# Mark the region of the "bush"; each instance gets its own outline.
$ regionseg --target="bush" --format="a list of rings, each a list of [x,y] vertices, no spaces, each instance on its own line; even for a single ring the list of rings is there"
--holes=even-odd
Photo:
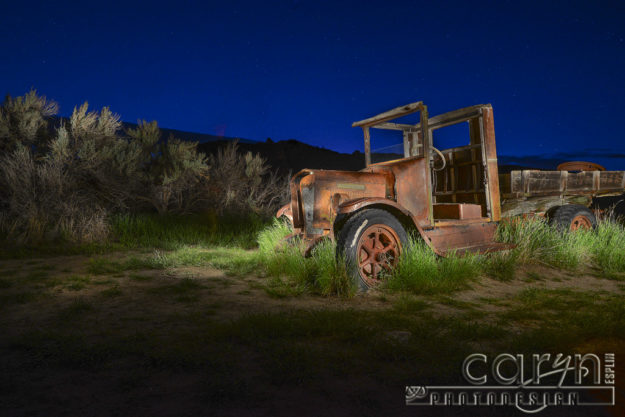
[[[163,233],[162,226],[173,226],[168,219],[154,220],[139,213],[155,211],[162,216],[174,214],[203,213],[209,218],[220,216],[218,227],[209,222],[194,232],[196,241],[253,246],[260,218],[275,211],[284,199],[288,181],[271,172],[265,161],[257,155],[239,154],[236,142],[231,144],[209,158],[213,166],[209,167],[206,156],[198,152],[197,143],[182,141],[172,137],[164,141],[156,122],[140,121],[137,128],[122,132],[120,118],[105,107],[99,112],[88,111],[87,103],[75,108],[70,118],[52,130],[47,122],[56,111],[56,104],[39,95],[33,90],[23,97],[13,98],[8,96],[0,108],[0,233],[9,240],[27,243],[63,239],[75,242],[98,242],[108,238],[111,220],[117,236],[123,236],[127,245],[131,240],[126,229],[146,226],[152,230],[132,239],[142,245],[149,241],[158,241],[160,245],[177,245],[193,234],[183,222],[175,220],[175,231]],[[248,219],[237,227],[227,219],[232,217]],[[203,233],[210,233],[216,226],[218,235],[208,239]],[[181,233],[186,237],[175,236]]]
[[[197,152],[197,142],[184,142],[171,136],[167,141],[162,142],[160,129],[155,121],[148,123],[140,120],[138,128],[127,130],[130,140],[127,145],[129,152],[136,159],[132,161],[132,168],[136,170],[137,198],[142,201],[147,203],[160,214],[175,212],[182,213],[191,211],[201,206],[201,196],[198,196],[196,186],[202,180],[207,178],[209,168],[206,164],[206,157]]]
[[[49,135],[48,119],[57,113],[58,107],[57,103],[37,94],[36,90],[32,90],[22,97],[13,98],[7,95],[0,109],[0,154],[4,154],[15,150],[19,145],[32,146],[39,150],[48,139]]]
[[[4,209],[2,227],[5,235],[12,240],[23,243],[35,243],[43,240],[64,239],[81,242],[97,241],[106,238],[109,228],[106,220],[107,212],[85,192],[81,190],[78,184],[59,161],[48,159],[39,162],[35,161],[33,154],[21,144],[17,149],[7,155],[0,157],[0,186],[8,197]]]
[[[273,215],[279,206],[283,204],[288,200],[290,193],[288,186],[288,178],[280,177],[276,171],[271,171],[265,160],[258,155],[254,155],[250,152],[243,154],[238,152],[238,143],[234,141],[219,149],[216,154],[209,155],[210,175],[211,181],[206,184],[207,190],[206,195],[211,196],[211,207],[220,213],[228,211],[252,211],[260,213]]]

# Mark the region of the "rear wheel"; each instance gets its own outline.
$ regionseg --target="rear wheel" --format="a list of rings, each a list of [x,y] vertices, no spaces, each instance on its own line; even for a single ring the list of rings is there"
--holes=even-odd
[[[384,210],[376,209],[367,209],[357,214],[348,220],[340,231],[337,243],[337,250],[339,255],[343,255],[350,275],[357,285],[359,289],[365,291],[370,288],[376,287],[381,284],[389,272],[397,265],[400,255],[408,240],[406,232],[400,222],[392,215]]]
[[[597,224],[596,218],[592,211],[586,207],[581,205],[565,205],[557,208],[552,214],[548,222],[562,231],[569,230],[573,231],[581,229],[591,230],[595,228]]]

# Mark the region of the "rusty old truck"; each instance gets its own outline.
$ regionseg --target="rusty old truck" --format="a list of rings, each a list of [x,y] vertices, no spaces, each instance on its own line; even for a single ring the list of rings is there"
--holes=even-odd
[[[499,175],[498,168],[492,105],[477,105],[430,117],[424,102],[414,102],[354,123],[352,127],[361,127],[364,134],[365,168],[359,171],[345,171],[304,169],[293,176],[290,182],[291,202],[278,211],[277,217],[286,217],[292,223],[293,233],[290,237],[300,237],[304,243],[307,256],[319,241],[329,238],[337,241],[337,253],[344,256],[349,272],[362,291],[378,285],[388,271],[396,265],[410,233],[418,234],[437,255],[471,252],[485,253],[510,248],[506,244],[495,241],[496,226],[502,218],[533,213],[546,216],[557,226],[566,228],[593,227],[597,221],[589,207],[594,196],[623,194],[625,183],[625,171],[602,171],[600,166],[581,163],[566,165],[555,171],[521,170]],[[402,136],[403,158],[373,164],[370,135],[372,128],[399,131]],[[468,138],[462,140],[462,145],[440,150],[434,146],[433,133],[440,128],[465,123]],[[419,118],[416,124],[396,123],[392,120],[414,113]]]

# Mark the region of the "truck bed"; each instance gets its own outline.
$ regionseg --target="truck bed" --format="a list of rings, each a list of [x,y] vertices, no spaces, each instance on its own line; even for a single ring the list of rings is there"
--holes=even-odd
[[[514,216],[526,213],[543,213],[553,206],[567,204],[575,204],[590,205],[593,197],[602,196],[610,196],[623,194],[625,190],[625,171],[590,171],[580,172],[529,170],[521,170],[499,175],[499,182],[502,213],[502,217]]]

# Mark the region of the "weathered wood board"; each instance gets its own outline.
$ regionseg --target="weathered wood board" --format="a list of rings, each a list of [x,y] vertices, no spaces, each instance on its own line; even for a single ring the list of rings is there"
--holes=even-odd
[[[580,172],[525,170],[521,171],[513,171],[509,174],[500,175],[501,192],[508,197],[533,197],[541,195],[567,195],[580,194],[597,195],[623,192],[625,188],[625,171],[592,171]]]
[[[502,216],[512,216],[527,213],[542,213],[554,206],[569,204],[576,204],[589,205],[595,196],[619,195],[625,191],[625,171],[589,171],[581,172],[525,170],[521,171],[513,171],[509,174],[503,174],[499,176],[500,182]]]

